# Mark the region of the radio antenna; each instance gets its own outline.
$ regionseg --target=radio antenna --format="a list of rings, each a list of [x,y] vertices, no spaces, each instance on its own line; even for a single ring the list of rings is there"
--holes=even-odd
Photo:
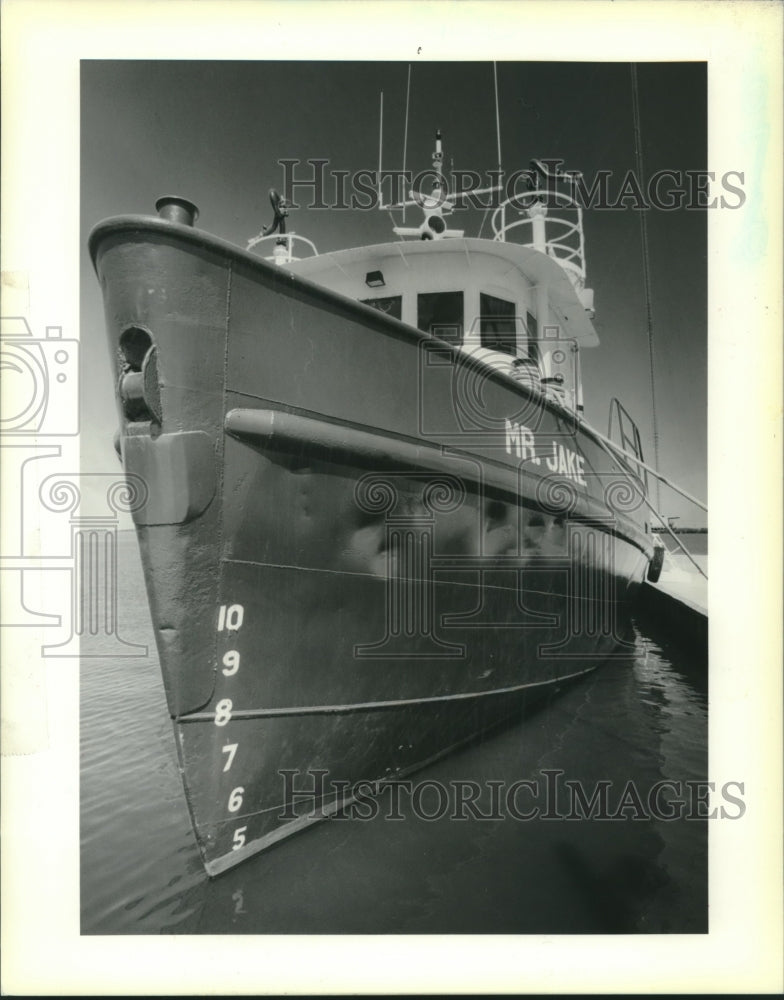
[[[406,107],[404,131],[403,154],[403,179],[405,185],[405,175],[407,152],[407,143],[409,116],[409,105],[411,77],[411,64],[409,64],[408,69],[407,89],[406,98]],[[406,193],[404,189],[402,220],[405,224],[406,206]]]
[[[496,127],[497,139],[497,164],[499,176],[498,180],[499,188],[501,183],[502,161],[501,145],[500,122],[497,75],[497,65],[494,60],[493,67],[495,106]],[[490,210],[490,205],[488,205],[483,216],[478,235],[481,237],[482,232]]]
[[[497,66],[494,60],[493,65],[496,122],[497,134],[497,147],[498,169],[500,174],[502,164],[500,122],[498,91],[497,74]],[[499,181],[500,184],[500,176]]]
[[[380,110],[379,133],[379,156],[377,182],[378,186],[379,207],[383,207],[381,172],[382,168],[382,154],[383,132],[383,90],[380,93]]]

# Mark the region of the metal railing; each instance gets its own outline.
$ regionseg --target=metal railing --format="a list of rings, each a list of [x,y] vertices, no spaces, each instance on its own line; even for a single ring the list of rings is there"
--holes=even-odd
[[[274,241],[275,249],[272,255],[263,258],[268,261],[282,264],[286,264],[303,258],[294,256],[293,247],[295,241],[305,244],[311,251],[311,256],[319,256],[316,245],[310,240],[293,232],[282,234],[259,235],[250,239],[245,250],[250,251],[262,243],[269,241]]]
[[[494,240],[501,242],[515,242],[527,247],[543,250],[576,278],[581,285],[586,279],[584,234],[582,207],[571,197],[563,192],[537,188],[521,196],[512,196],[498,206],[490,217]],[[541,226],[542,241],[536,235],[537,225]]]
[[[638,432],[633,420],[615,398],[612,402],[618,406],[619,418],[621,411],[625,413],[637,435],[631,435],[638,447],[638,453],[636,454],[617,444],[593,428],[591,430],[607,453],[625,466],[625,471],[629,472],[637,478],[640,484],[642,499],[646,506],[701,576],[708,580],[708,575],[697,562],[647,496],[647,477],[644,483],[640,475],[629,469],[630,463],[650,474],[705,512],[709,509],[704,502],[693,496],[643,461]],[[612,403],[610,420],[612,422]]]

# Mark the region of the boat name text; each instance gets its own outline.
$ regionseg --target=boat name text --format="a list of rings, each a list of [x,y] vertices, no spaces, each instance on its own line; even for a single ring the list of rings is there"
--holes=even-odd
[[[573,480],[582,486],[586,486],[584,463],[584,457],[577,452],[555,441],[551,441],[549,452],[544,455],[545,464],[550,471]],[[537,453],[536,440],[531,428],[506,418],[505,423],[505,436],[506,452],[517,456],[522,461],[530,461],[541,466],[542,456]]]

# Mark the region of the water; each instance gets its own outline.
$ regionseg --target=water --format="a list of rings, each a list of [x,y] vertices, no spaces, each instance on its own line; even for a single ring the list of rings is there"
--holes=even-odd
[[[401,820],[334,819],[319,824],[211,881],[204,874],[185,804],[133,533],[119,534],[120,636],[149,646],[148,656],[128,659],[96,658],[84,661],[81,677],[81,890],[83,934],[438,933],[694,933],[707,932],[707,820],[684,818],[668,821],[650,813],[635,819],[517,819],[504,808],[493,819],[423,819],[435,809],[423,791],[418,812],[404,794],[400,800]],[[640,619],[634,622],[634,645],[629,657],[613,661],[518,724],[454,754],[412,777],[412,782],[474,780],[484,791],[477,804],[483,815],[493,815],[488,782],[502,782],[504,790],[520,779],[534,780],[542,796],[546,781],[580,781],[588,794],[606,780],[611,814],[617,812],[629,780],[645,801],[649,789],[664,778],[683,783],[707,778],[707,673],[705,665]],[[515,800],[522,812],[534,803],[526,794]],[[569,801],[558,799],[554,812],[568,815]]]

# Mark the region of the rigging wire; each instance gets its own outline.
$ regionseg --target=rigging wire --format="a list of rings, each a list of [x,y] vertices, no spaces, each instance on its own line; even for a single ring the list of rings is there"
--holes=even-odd
[[[643,265],[644,289],[649,357],[649,366],[654,454],[654,466],[659,469],[659,445],[655,385],[655,362],[649,250],[646,211],[639,208]],[[643,184],[644,177],[637,72],[636,64],[631,63],[632,100],[637,173],[639,183]],[[657,509],[660,505],[660,484],[657,478],[656,487]]]

